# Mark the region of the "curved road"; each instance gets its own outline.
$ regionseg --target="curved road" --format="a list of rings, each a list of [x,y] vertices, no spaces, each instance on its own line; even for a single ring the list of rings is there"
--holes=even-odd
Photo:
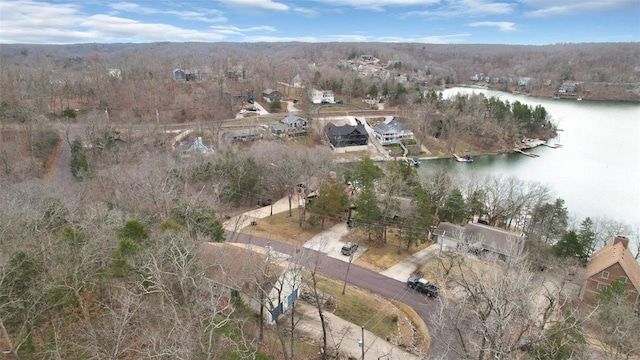
[[[442,338],[443,334],[438,331],[433,331],[436,327],[431,318],[431,314],[439,309],[440,301],[446,301],[443,297],[437,300],[426,297],[409,289],[405,283],[383,275],[374,271],[351,264],[347,281],[350,284],[387,298],[395,300],[412,307],[428,326],[430,330],[431,344],[429,351],[429,358],[446,358],[447,350]],[[226,237],[232,241],[264,247],[268,244],[276,251],[293,256],[298,249],[304,253],[299,257],[301,264],[309,269],[317,268],[318,272],[343,281],[347,270],[348,263],[328,256],[324,253],[306,248],[297,248],[292,245],[241,233],[226,232]]]

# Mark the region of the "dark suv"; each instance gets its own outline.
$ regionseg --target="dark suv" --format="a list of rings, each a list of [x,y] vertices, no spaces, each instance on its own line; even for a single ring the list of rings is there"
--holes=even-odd
[[[358,248],[358,244],[357,243],[353,243],[349,242],[343,246],[341,250],[342,254],[346,256],[350,256],[356,252]]]

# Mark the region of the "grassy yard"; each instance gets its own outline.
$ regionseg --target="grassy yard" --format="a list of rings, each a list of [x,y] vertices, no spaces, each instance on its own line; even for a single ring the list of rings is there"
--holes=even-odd
[[[370,331],[382,339],[393,338],[400,344],[417,347],[426,352],[430,344],[430,337],[427,329],[422,320],[413,309],[402,304],[390,301],[349,285],[342,296],[343,283],[334,279],[319,276],[318,289],[331,295],[336,301],[335,315],[357,325],[364,326],[366,330]]]
[[[307,222],[303,222],[302,227],[299,226],[299,213],[297,208],[293,208],[291,217],[288,211],[280,213],[258,220],[256,225],[243,228],[240,233],[251,235],[258,236],[294,245],[301,245],[323,230],[329,228],[337,223],[336,221],[326,220],[323,228],[319,225],[312,226]]]
[[[378,272],[383,271],[398,263],[417,252],[422,250],[433,243],[427,242],[418,246],[413,246],[407,249],[405,244],[400,244],[398,232],[392,230],[387,232],[387,239],[383,246],[379,246],[378,240],[369,241],[366,233],[358,230],[351,233],[344,238],[344,241],[356,242],[360,244],[365,244],[369,249],[355,261],[355,264]]]

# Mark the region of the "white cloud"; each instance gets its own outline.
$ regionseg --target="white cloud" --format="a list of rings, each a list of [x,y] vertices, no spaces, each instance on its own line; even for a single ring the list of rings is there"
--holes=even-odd
[[[504,2],[495,2],[487,0],[450,0],[433,7],[435,8],[421,11],[413,11],[408,13],[408,15],[416,15],[424,17],[442,17],[446,18],[457,17],[481,17],[493,15],[503,15],[511,13],[515,10],[515,4]]]
[[[228,25],[230,26],[211,26],[210,29],[214,32],[219,34],[230,35],[243,35],[244,33],[251,32],[265,31],[266,32],[275,32],[276,30],[275,28],[268,26],[261,26],[245,28],[241,28],[234,26]]]
[[[559,2],[556,0],[519,0],[525,5],[531,8],[536,8],[538,9],[526,12],[525,15],[531,17],[546,17],[561,16],[578,15],[588,13],[606,13],[612,11],[629,11],[637,13],[640,11],[640,2],[637,0],[592,0],[570,1]]]
[[[271,10],[286,11],[290,9],[288,5],[270,0],[217,0],[220,2],[233,6],[240,6],[252,9],[258,8],[263,9]]]
[[[104,15],[93,15],[80,24],[89,29],[96,34],[95,38],[116,40],[124,38],[133,41],[218,41],[223,39],[224,35],[214,32],[206,32],[189,29],[184,29],[170,25],[157,23],[144,23],[134,20]]]
[[[324,4],[328,4],[336,6],[346,6],[377,11],[384,11],[388,7],[397,6],[395,7],[406,6],[429,6],[440,2],[440,0],[370,0],[315,0]]]
[[[115,10],[133,13],[148,15],[163,14],[170,15],[174,15],[182,19],[193,21],[210,22],[224,22],[227,20],[220,11],[213,9],[197,9],[192,11],[182,10],[163,10],[139,5],[139,4],[127,2],[110,3],[108,6]]]
[[[500,31],[505,32],[516,31],[515,24],[511,22],[501,22],[487,21],[483,21],[481,22],[476,22],[468,24],[468,26],[475,27],[495,27],[499,29]]]

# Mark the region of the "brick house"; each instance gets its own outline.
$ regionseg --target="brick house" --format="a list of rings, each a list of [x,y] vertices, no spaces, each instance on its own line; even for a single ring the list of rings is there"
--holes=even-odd
[[[617,279],[621,279],[628,284],[630,297],[632,297],[636,304],[640,304],[640,266],[628,248],[629,238],[622,236],[616,236],[613,241],[597,251],[592,255],[586,269],[586,280],[583,292],[583,298],[588,299],[593,299],[599,291],[604,289]]]

